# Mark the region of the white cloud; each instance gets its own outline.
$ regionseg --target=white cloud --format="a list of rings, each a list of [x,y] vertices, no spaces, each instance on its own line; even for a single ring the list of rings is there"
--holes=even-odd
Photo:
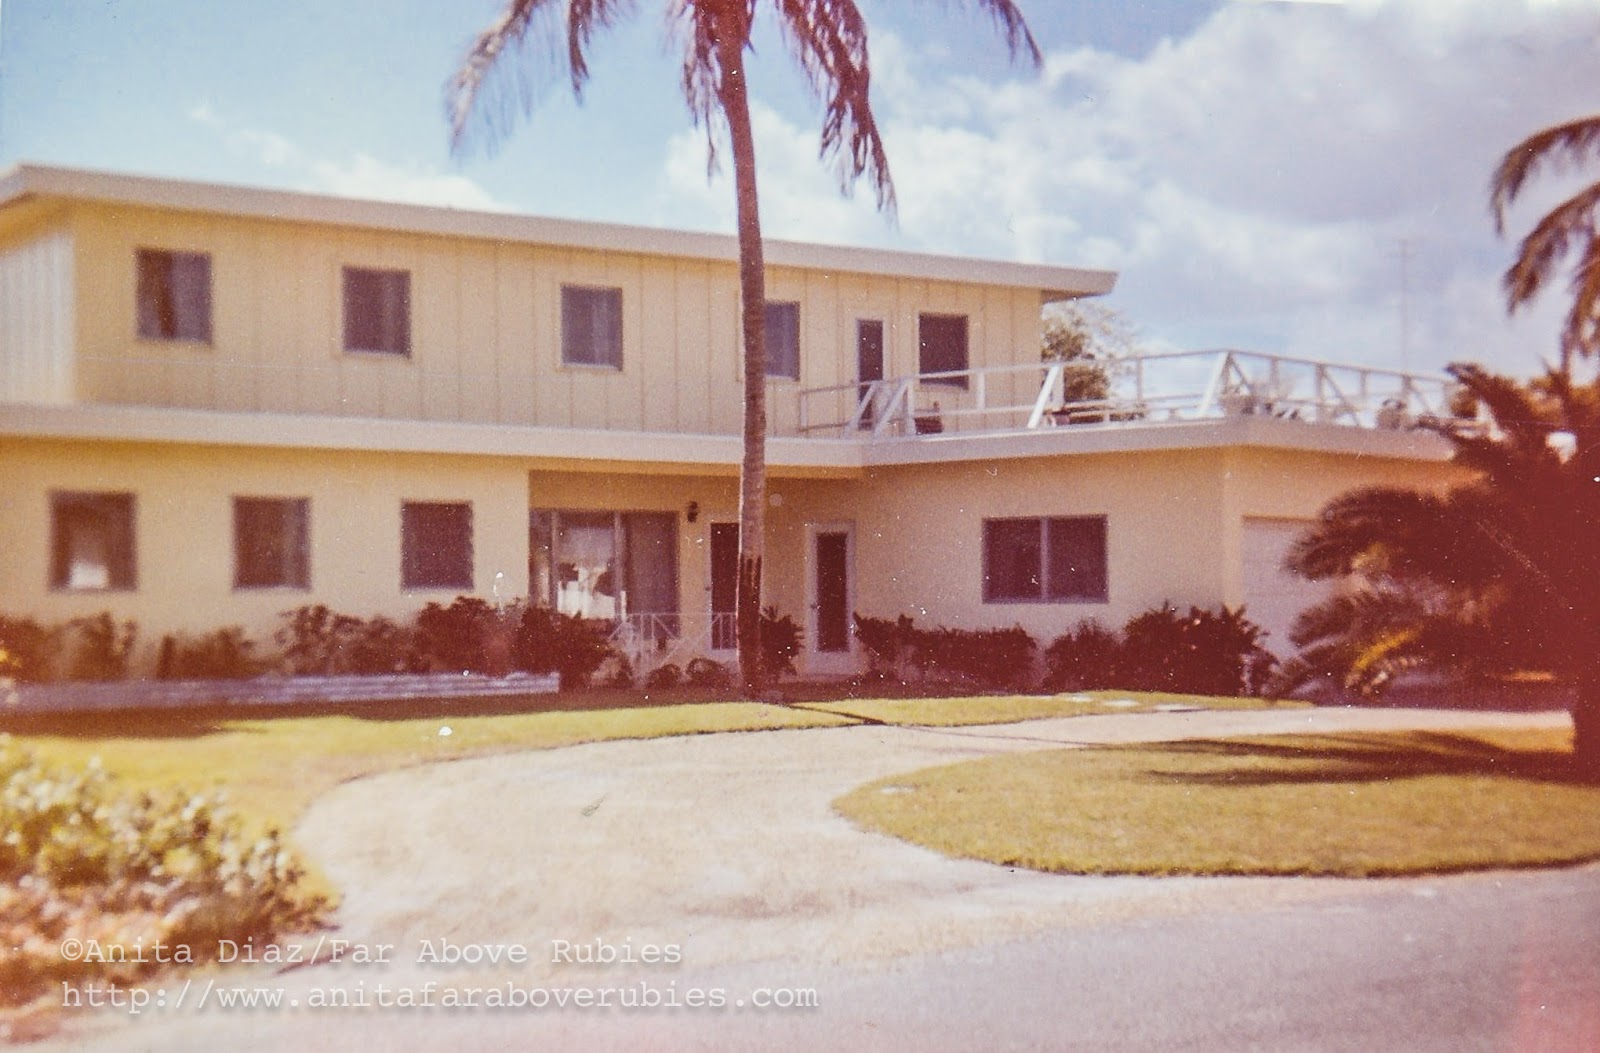
[[[208,104],[202,103],[189,110],[190,119],[216,132],[227,147],[273,168],[282,169],[296,189],[347,197],[501,212],[508,208],[468,177],[429,170],[415,165],[400,166],[385,162],[359,151],[337,160],[317,157],[285,137],[269,130],[247,127],[222,117]]]
[[[1118,268],[1124,273],[1114,301],[1157,343],[1241,344],[1262,349],[1395,365],[1404,342],[1410,366],[1429,369],[1465,357],[1526,371],[1552,350],[1559,302],[1507,321],[1497,279],[1513,249],[1493,236],[1486,210],[1487,176],[1503,151],[1538,127],[1593,110],[1592,93],[1571,71],[1596,66],[1600,28],[1591,0],[1350,0],[1348,4],[1240,3],[1225,6],[1185,39],[1165,41],[1137,60],[1087,49],[1049,55],[1040,78],[984,84],[882,32],[873,39],[875,99],[900,199],[898,230],[875,214],[867,188],[845,201],[817,157],[814,120],[756,108],[763,217],[772,235]],[[725,175],[707,185],[702,140],[687,133],[672,140],[665,166],[668,191],[722,229],[732,228],[732,194]],[[1403,238],[1413,247],[1405,306],[1408,338],[1402,342],[1399,247]]]

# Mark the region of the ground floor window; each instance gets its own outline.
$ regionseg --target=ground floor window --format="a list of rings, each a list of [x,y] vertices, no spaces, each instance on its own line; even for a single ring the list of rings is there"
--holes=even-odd
[[[1024,602],[1108,602],[1107,532],[1105,516],[985,519],[984,523],[983,599],[987,603]]]
[[[677,516],[670,512],[599,512],[575,510],[535,510],[530,513],[530,589],[535,599],[576,617],[614,620],[626,614],[661,616],[657,620],[668,629],[678,612]]]
[[[235,589],[266,588],[309,589],[309,500],[293,498],[234,497]]]
[[[132,590],[136,585],[134,538],[135,500],[131,493],[58,492],[51,493],[51,544],[50,584],[52,588],[70,590]]]
[[[428,589],[432,588],[471,590],[473,586],[472,508],[469,502],[403,502],[402,507],[402,587],[408,589]]]

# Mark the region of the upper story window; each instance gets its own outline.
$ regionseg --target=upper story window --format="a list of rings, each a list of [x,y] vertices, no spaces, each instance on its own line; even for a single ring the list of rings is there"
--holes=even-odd
[[[309,589],[309,500],[302,498],[274,498],[234,497],[235,589],[266,588]]]
[[[50,583],[56,589],[93,591],[134,589],[136,580],[134,538],[135,498],[131,493],[52,492],[51,497],[51,544]]]
[[[968,334],[968,316],[962,315],[924,313],[919,315],[919,373],[925,374],[952,371],[964,371],[969,369]],[[941,378],[929,382],[951,385],[963,388],[968,387],[968,377],[962,376]]]
[[[139,338],[155,340],[179,340],[210,343],[212,339],[211,257],[204,253],[141,249],[136,252],[137,288],[137,324]]]
[[[592,287],[563,285],[561,289],[562,356],[563,364],[601,366],[622,369],[622,289],[613,287]]]
[[[1107,523],[1105,516],[1070,517],[989,519],[984,521],[983,554],[983,598],[986,603],[1023,602],[1108,602]]]
[[[406,356],[410,354],[410,274],[406,271],[343,267],[344,350],[374,352]]]
[[[764,326],[767,376],[799,380],[800,375],[799,320],[799,302],[770,301],[765,304]]]
[[[402,587],[408,589],[443,588],[469,590],[473,587],[472,505],[466,502],[403,502],[402,507]]]

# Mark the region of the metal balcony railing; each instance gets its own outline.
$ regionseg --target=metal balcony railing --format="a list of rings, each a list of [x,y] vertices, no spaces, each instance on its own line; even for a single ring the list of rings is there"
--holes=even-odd
[[[881,437],[1022,431],[1069,425],[1121,425],[1258,416],[1397,431],[1424,421],[1450,422],[1460,427],[1475,427],[1473,420],[1452,417],[1453,382],[1448,377],[1233,350],[1138,355],[1097,365],[1081,362],[1056,362],[933,373],[799,391],[798,420],[801,435]],[[1103,392],[1103,398],[1074,395],[1087,390]]]

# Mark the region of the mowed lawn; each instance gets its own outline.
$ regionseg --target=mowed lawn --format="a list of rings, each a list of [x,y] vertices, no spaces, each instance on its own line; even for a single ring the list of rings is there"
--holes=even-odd
[[[1380,876],[1564,864],[1600,859],[1600,785],[1575,778],[1569,770],[1570,729],[1469,733],[1375,733],[1285,736],[1118,746],[1003,755],[889,777],[857,789],[836,801],[837,810],[860,825],[951,855],[1052,872],[1083,874]]]

